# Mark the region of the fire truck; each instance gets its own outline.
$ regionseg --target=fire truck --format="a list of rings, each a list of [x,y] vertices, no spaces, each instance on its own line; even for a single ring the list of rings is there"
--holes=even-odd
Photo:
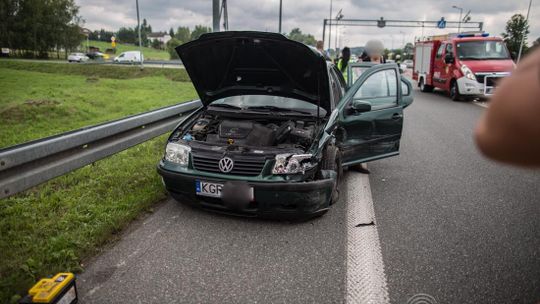
[[[472,100],[476,98],[489,96],[493,94],[497,83],[500,79],[509,75],[515,67],[508,50],[500,37],[491,37],[486,33],[465,33],[434,36],[425,41],[419,41],[415,44],[414,55],[413,78],[422,92],[431,92],[436,88],[446,91],[453,101]]]

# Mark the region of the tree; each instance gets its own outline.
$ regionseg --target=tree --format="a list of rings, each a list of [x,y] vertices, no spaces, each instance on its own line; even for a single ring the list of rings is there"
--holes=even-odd
[[[316,42],[316,41],[313,35],[309,34],[303,34],[301,30],[298,28],[293,28],[289,34],[290,35],[287,35],[289,39],[297,41],[303,43],[307,45],[315,46]]]
[[[151,43],[151,47],[156,49],[160,49],[162,48],[162,44],[161,41],[157,39],[153,39]]]
[[[528,22],[522,14],[515,14],[507,21],[506,28],[506,32],[502,34],[508,48],[514,58],[516,58],[518,54],[522,39],[524,38],[523,51],[525,53],[527,49],[527,36],[529,33],[529,26]]]
[[[120,43],[130,43],[134,44],[137,38],[137,35],[133,28],[126,27],[121,27],[118,31],[116,37]]]
[[[182,42],[175,38],[173,38],[167,42],[166,47],[167,50],[171,59],[179,59],[178,55],[175,49],[178,46],[182,44]]]
[[[404,47],[403,51],[407,54],[404,57],[404,59],[409,59],[413,58],[414,46],[412,43],[408,42]]]
[[[197,39],[198,38],[203,34],[211,32],[213,30],[209,27],[208,27],[201,25],[196,25],[194,29],[191,33],[191,40]]]
[[[52,1],[34,0],[2,0],[0,3],[0,44],[9,48],[21,50],[19,54],[34,57],[47,57],[49,51],[63,49],[67,51],[77,47],[84,38],[81,32],[81,20],[78,14],[79,7],[75,5],[74,0],[56,0]],[[24,49],[25,54],[22,53]]]
[[[178,27],[174,37],[182,43],[185,43],[190,41],[191,39],[191,35],[189,27],[185,27],[179,26],[181,27]]]
[[[176,36],[175,35],[173,28],[171,27],[169,31],[169,36],[170,34],[171,38]]]

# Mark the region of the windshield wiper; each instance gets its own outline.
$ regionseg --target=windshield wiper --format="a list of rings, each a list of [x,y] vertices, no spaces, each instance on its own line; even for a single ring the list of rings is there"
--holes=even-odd
[[[241,107],[228,104],[222,103],[218,103],[220,104],[211,104],[208,106],[215,107],[227,108],[229,109],[242,110],[242,108]]]
[[[310,115],[312,116],[314,115],[310,112],[293,109],[277,107],[278,106],[266,105],[264,106],[254,106],[248,107],[245,109],[250,110],[256,110],[269,111],[288,112],[293,112],[302,114],[306,115]]]

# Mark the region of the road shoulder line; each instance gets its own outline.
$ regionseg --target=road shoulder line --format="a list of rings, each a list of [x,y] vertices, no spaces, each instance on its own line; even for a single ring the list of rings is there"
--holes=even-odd
[[[389,303],[389,298],[386,278],[377,228],[375,219],[373,203],[368,175],[355,172],[350,172],[346,175],[347,189],[346,197],[347,205],[347,248],[346,303],[376,303],[378,304]]]

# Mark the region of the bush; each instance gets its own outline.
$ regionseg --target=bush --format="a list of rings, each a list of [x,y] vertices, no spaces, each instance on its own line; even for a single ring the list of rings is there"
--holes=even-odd
[[[167,50],[170,56],[170,59],[179,59],[179,57],[175,49],[175,48],[183,43],[183,42],[175,38],[173,38],[167,42]]]

